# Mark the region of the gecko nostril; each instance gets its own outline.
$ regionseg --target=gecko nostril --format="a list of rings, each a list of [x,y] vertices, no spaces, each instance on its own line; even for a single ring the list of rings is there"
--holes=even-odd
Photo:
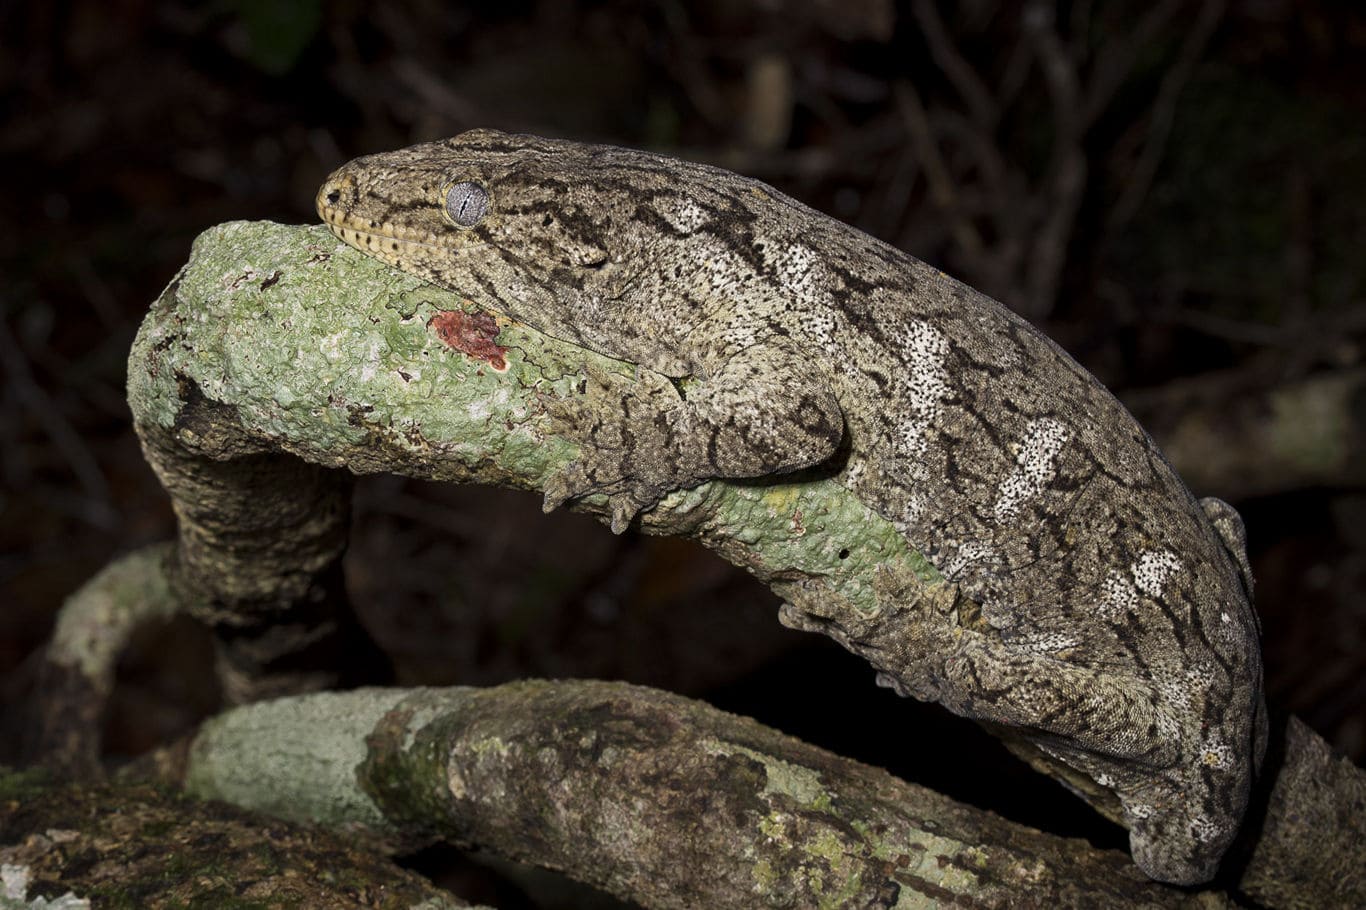
[[[340,191],[333,189],[326,194],[326,200],[329,205],[336,205],[340,199]]]

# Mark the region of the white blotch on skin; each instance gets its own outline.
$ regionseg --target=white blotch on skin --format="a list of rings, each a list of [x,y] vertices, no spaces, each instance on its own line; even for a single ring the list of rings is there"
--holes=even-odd
[[[995,517],[999,520],[1009,519],[1017,513],[1022,502],[1039,494],[1057,474],[1057,456],[1071,438],[1071,433],[1061,421],[1048,417],[1032,420],[1026,428],[1024,439],[1016,447],[1016,468],[1001,484],[994,510]]]
[[[1113,569],[1106,578],[1103,588],[1103,597],[1099,606],[1099,612],[1105,619],[1116,619],[1137,607],[1139,599],[1138,593],[1129,577],[1124,573]]]
[[[1188,692],[1206,691],[1214,685],[1215,675],[1211,667],[1202,663],[1184,670],[1185,687]]]
[[[1212,735],[1201,744],[1200,759],[1201,764],[1205,766],[1220,769],[1226,769],[1232,766],[1234,759],[1234,752],[1228,743]]]
[[[959,576],[967,567],[992,560],[997,556],[996,551],[991,547],[981,542],[965,542],[951,556],[936,567],[946,579],[953,579]]]
[[[1131,565],[1128,574],[1117,570],[1109,572],[1103,587],[1103,596],[1098,609],[1105,619],[1114,619],[1137,608],[1142,597],[1155,599],[1160,597],[1167,581],[1183,567],[1180,561],[1170,550],[1147,550]]]
[[[1206,842],[1213,840],[1221,835],[1223,831],[1219,824],[1206,813],[1199,813],[1190,819],[1191,831],[1197,841]]]
[[[602,322],[605,317],[601,295],[593,295],[584,300],[580,307],[580,318],[583,325],[596,325]]]
[[[1131,568],[1135,584],[1144,595],[1154,599],[1160,597],[1167,581],[1181,569],[1182,565],[1178,557],[1170,550],[1150,550],[1144,552]]]
[[[912,320],[902,344],[910,362],[910,370],[903,379],[902,390],[908,404],[908,417],[902,425],[898,454],[905,457],[918,457],[928,449],[926,434],[941,414],[943,400],[950,392],[949,377],[945,362],[949,348],[948,340],[939,330],[923,320]]]
[[[902,517],[893,523],[895,528],[904,536],[910,537],[912,533],[912,528],[916,526],[928,506],[928,500],[921,492],[911,491],[906,494]]]
[[[816,254],[809,248],[799,243],[785,248],[779,248],[773,258],[775,276],[782,287],[792,298],[804,302],[815,302],[820,299],[822,292],[822,274]]]
[[[659,210],[660,216],[676,230],[685,234],[693,233],[709,219],[708,213],[691,199],[684,199],[675,207],[668,207]]]

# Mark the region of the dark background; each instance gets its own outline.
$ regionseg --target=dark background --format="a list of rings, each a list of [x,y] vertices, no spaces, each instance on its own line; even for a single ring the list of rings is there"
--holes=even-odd
[[[889,0],[407,3],[234,0],[184,4],[131,1],[0,3],[0,674],[15,668],[44,641],[61,600],[113,556],[174,533],[168,502],[140,455],[123,399],[124,359],[143,312],[180,266],[197,232],[230,218],[312,222],[315,187],[344,159],[485,126],[648,147],[741,170],[916,254],[1006,302],[1040,325],[1129,403],[1170,452],[1196,494],[1227,497],[1248,519],[1271,700],[1296,712],[1359,763],[1366,754],[1366,485],[1363,344],[1366,332],[1366,12],[1344,2],[893,2]],[[1019,770],[970,725],[873,688],[871,669],[831,644],[779,628],[769,592],[694,545],[611,534],[578,515],[541,516],[534,496],[370,477],[361,481],[348,578],[369,627],[400,665],[402,683],[488,683],[531,675],[623,678],[693,695],[1026,821],[1122,844],[1050,783]],[[141,635],[125,663],[108,733],[111,755],[134,755],[183,730],[215,706],[206,639],[179,622]]]

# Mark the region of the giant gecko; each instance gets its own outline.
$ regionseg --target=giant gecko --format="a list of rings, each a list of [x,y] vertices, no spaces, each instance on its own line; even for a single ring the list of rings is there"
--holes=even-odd
[[[634,150],[477,130],[450,139],[357,159],[335,171],[316,196],[322,220],[347,244],[562,340],[645,367],[638,381],[591,371],[580,391],[548,406],[555,431],[579,443],[580,456],[546,484],[546,507],[595,493],[606,495],[617,532],[670,492],[717,478],[764,478],[817,466],[896,527],[951,585],[952,597],[924,597],[913,584],[882,584],[887,609],[872,621],[833,607],[785,604],[784,622],[829,634],[873,663],[883,684],[1022,737],[1052,759],[1082,773],[1117,797],[1137,866],[1155,879],[1188,884],[1210,879],[1238,829],[1265,738],[1259,635],[1240,519],[1227,504],[1194,499],[1145,431],[1102,385],[1049,339],[1001,305],[907,254],[792,199],[762,183],[718,168]]]

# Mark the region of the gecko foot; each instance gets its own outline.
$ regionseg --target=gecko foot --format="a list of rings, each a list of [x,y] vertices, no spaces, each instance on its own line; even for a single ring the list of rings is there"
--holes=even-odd
[[[634,379],[588,365],[578,394],[545,401],[552,432],[579,445],[579,457],[552,475],[546,483],[543,507],[547,512],[571,500],[595,494],[607,495],[613,533],[622,533],[638,514],[651,508],[672,490],[695,483],[701,478],[684,466],[678,439],[685,404],[667,378],[644,370]]]
[[[576,460],[551,477],[546,484],[543,502],[543,512],[548,513],[573,499],[596,492],[603,492],[586,475],[582,464]],[[611,531],[615,534],[621,534],[627,529],[638,514],[654,503],[639,503],[629,493],[608,494],[608,505]]]

